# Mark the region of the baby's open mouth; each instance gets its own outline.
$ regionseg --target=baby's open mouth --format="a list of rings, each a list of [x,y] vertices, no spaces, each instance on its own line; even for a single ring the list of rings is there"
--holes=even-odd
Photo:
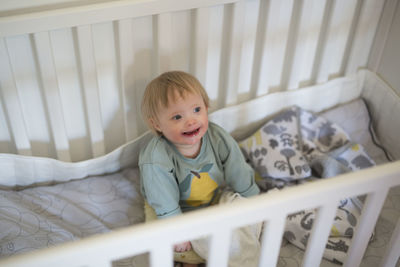
[[[184,132],[183,135],[191,137],[191,136],[195,136],[196,135],[199,133],[200,128],[198,128],[194,130],[189,132]]]

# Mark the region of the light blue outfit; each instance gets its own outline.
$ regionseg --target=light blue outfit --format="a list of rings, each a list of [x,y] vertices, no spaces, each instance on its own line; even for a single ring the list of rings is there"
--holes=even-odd
[[[141,191],[145,199],[156,212],[158,218],[164,218],[190,210],[209,205],[216,196],[219,188],[223,185],[227,185],[242,196],[247,197],[259,194],[259,189],[255,182],[253,169],[247,164],[237,143],[226,131],[219,126],[210,122],[208,130],[203,137],[200,151],[197,157],[193,159],[184,157],[167,139],[162,136],[153,138],[140,154],[139,163],[141,182]]]

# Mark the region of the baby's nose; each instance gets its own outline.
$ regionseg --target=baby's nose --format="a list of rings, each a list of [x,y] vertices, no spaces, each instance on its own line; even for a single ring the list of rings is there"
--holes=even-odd
[[[192,117],[190,118],[188,118],[188,120],[186,122],[187,125],[190,126],[195,124],[196,123],[196,119]]]

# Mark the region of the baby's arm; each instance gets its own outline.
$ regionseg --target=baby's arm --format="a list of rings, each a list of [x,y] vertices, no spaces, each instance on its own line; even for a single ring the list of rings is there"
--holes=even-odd
[[[191,250],[192,247],[190,241],[186,241],[188,242],[179,243],[181,244],[174,245],[174,251],[177,252],[183,252]]]
[[[141,164],[141,190],[143,195],[149,204],[155,211],[159,219],[181,214],[181,210],[179,204],[180,193],[178,185],[172,173],[168,171],[169,168],[161,165],[155,164]]]
[[[248,197],[259,194],[259,189],[255,181],[254,172],[250,165],[246,163],[245,159],[241,151],[237,142],[233,138],[233,137],[226,132],[221,129],[221,137],[222,141],[218,147],[219,151],[219,155],[221,160],[224,167],[225,178],[227,182],[232,188],[236,192],[237,192],[244,197]]]

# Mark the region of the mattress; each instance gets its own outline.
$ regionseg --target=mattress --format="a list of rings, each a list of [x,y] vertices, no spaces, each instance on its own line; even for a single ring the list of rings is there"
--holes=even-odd
[[[86,179],[79,180],[48,186],[39,186],[18,191],[0,190],[0,249],[1,257],[9,256],[18,253],[26,252],[55,245],[61,243],[80,239],[92,235],[107,232],[117,228],[129,226],[143,221],[143,201],[138,190],[139,186],[138,169],[126,169],[120,172],[110,175],[90,177]]]
[[[128,167],[121,171],[107,175],[93,176],[83,179],[57,183],[52,185],[27,187],[17,191],[6,189],[0,190],[0,257],[7,257],[16,254],[53,246],[62,243],[80,239],[93,235],[108,232],[118,228],[126,227],[143,222],[144,218],[143,209],[143,200],[139,191],[139,173],[136,167]],[[369,126],[370,120],[367,107],[362,99],[358,99],[320,113],[325,118],[341,126],[349,135],[353,141],[362,144],[367,152],[377,164],[382,164],[388,161],[384,151],[372,137]],[[400,187],[391,188],[376,226],[374,239],[370,242],[361,266],[376,266],[389,240],[396,222],[400,215]],[[278,266],[300,266],[303,252],[283,239]],[[147,266],[147,257],[144,255],[115,262],[112,266]],[[322,266],[338,266],[323,259]]]

